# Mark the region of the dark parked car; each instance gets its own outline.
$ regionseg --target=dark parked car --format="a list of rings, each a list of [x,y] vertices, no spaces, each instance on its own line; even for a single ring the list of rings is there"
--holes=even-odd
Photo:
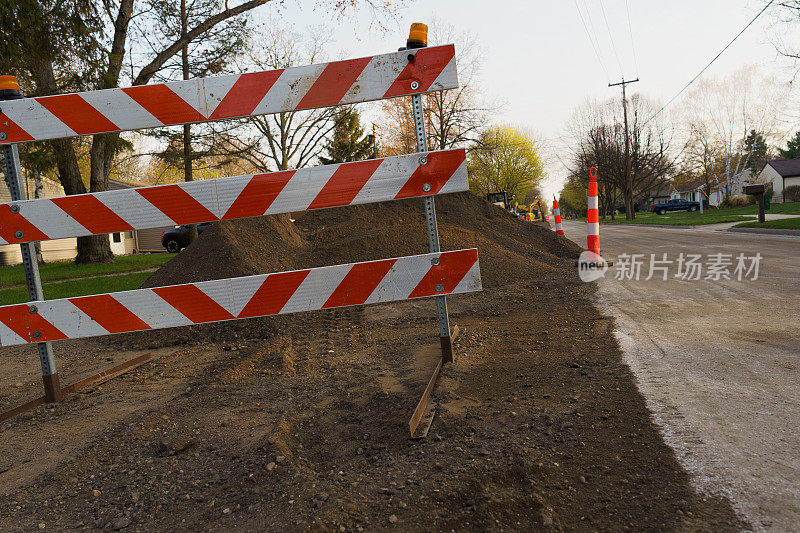
[[[625,213],[626,211],[626,206],[624,205],[620,205],[615,208],[616,212],[619,213]],[[640,210],[640,205],[638,201],[637,201],[635,202],[634,203],[634,212],[639,212]]]
[[[670,211],[690,211],[692,212],[700,210],[700,206],[699,202],[689,201],[681,199],[672,199],[665,203],[652,205],[651,211],[659,215],[662,215]]]
[[[182,225],[178,227],[166,230],[162,232],[162,245],[168,252],[175,253],[179,252],[189,244],[189,225]],[[199,235],[212,224],[210,222],[197,224],[197,229]]]

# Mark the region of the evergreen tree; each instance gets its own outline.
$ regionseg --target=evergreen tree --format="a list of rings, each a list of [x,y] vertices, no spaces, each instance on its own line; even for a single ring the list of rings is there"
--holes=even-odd
[[[780,156],[785,159],[793,159],[800,158],[800,130],[787,142],[787,149],[779,149]]]
[[[757,173],[766,161],[768,148],[767,144],[762,133],[758,132],[753,128],[744,140],[744,148],[747,159],[747,166],[753,173]]]
[[[364,136],[364,131],[361,126],[358,112],[353,107],[345,107],[335,111],[333,119],[334,123],[333,134],[325,149],[328,157],[323,156],[319,158],[322,164],[333,164],[363,160],[375,156],[374,143],[374,136]]]

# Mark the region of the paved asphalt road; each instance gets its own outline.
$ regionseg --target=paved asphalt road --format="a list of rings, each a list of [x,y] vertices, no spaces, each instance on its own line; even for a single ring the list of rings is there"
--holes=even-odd
[[[728,494],[739,512],[759,531],[797,531],[800,527],[800,264],[800,238],[732,233],[709,227],[694,229],[675,229],[602,225],[600,238],[603,255],[616,262],[599,282],[599,306],[616,318],[618,339],[666,439],[702,489]],[[732,275],[740,252],[748,256],[761,254],[758,280],[676,280],[677,263],[667,264],[669,279],[663,282],[660,270],[647,282],[651,253],[676,261],[680,254],[702,254],[705,268],[710,254],[733,254]],[[620,255],[644,254],[641,280],[615,279],[625,262]],[[585,247],[586,223],[564,221],[567,236]]]

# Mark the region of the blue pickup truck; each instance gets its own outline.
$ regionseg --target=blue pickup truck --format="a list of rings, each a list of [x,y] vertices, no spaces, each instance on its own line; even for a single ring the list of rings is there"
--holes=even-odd
[[[700,206],[699,202],[689,201],[681,199],[672,199],[667,202],[653,205],[651,211],[659,215],[663,215],[671,211],[690,211],[692,212],[700,210]]]

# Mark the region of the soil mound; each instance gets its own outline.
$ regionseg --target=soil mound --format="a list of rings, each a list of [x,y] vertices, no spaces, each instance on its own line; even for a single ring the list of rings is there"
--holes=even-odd
[[[249,275],[295,269],[295,257],[307,244],[286,215],[271,216],[220,222],[212,225],[192,244],[148,278],[142,286],[144,288]]]
[[[573,242],[560,237],[547,227],[526,222],[470,193],[460,193],[436,197],[437,215],[441,249],[446,250],[478,247],[484,288],[491,288],[534,276],[544,276],[558,268],[563,268],[565,259],[577,258],[581,250]],[[316,266],[423,253],[428,253],[428,245],[423,201],[418,198],[404,201],[358,206],[305,213],[297,219],[296,225],[312,245],[313,256],[306,259]]]
[[[142,286],[151,287],[417,254],[429,252],[423,203],[420,198],[401,201],[304,212],[292,223],[287,215],[279,215],[220,222],[207,229],[194,243],[154,273]],[[561,277],[567,259],[577,258],[581,250],[573,243],[557,235],[547,227],[523,221],[470,193],[457,193],[436,198],[440,243],[443,250],[478,247],[484,289],[488,289],[531,278]],[[112,342],[152,348],[198,340],[232,340],[238,337],[265,338],[282,328],[280,317],[259,319],[129,334],[112,337]]]

